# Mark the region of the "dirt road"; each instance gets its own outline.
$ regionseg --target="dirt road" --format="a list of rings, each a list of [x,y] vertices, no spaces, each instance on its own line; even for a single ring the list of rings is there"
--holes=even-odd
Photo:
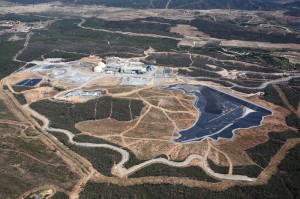
[[[130,156],[127,151],[118,147],[107,144],[86,143],[82,143],[74,141],[74,135],[72,132],[62,129],[58,129],[49,127],[49,121],[46,117],[41,115],[30,108],[28,104],[23,107],[30,113],[30,114],[39,119],[44,121],[44,126],[45,130],[50,131],[61,133],[65,134],[68,138],[68,141],[72,144],[77,146],[95,148],[107,148],[116,151],[122,155],[122,160],[118,163],[112,168],[113,173],[121,177],[126,177],[131,174],[142,168],[143,168],[152,164],[156,164],[160,163],[176,167],[185,167],[190,164],[192,160],[200,160],[202,163],[202,169],[208,174],[216,178],[229,180],[244,181],[251,181],[251,182],[256,180],[256,178],[250,178],[246,176],[239,175],[235,175],[223,174],[215,173],[209,166],[206,158],[199,155],[190,155],[187,159],[182,162],[176,162],[168,160],[164,158],[157,158],[149,160],[137,165],[127,169],[124,167],[125,163],[129,161]]]
[[[116,33],[130,36],[147,37],[158,38],[171,39],[179,41],[183,40],[180,38],[167,36],[152,34],[136,33],[132,32],[116,31],[109,30],[105,29],[101,29],[88,27],[83,26],[86,20],[84,19],[82,19],[82,20],[78,25],[80,28],[89,30],[105,32],[114,33]]]

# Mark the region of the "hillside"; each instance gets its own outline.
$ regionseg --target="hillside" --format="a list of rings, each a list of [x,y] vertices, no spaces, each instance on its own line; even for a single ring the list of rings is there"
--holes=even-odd
[[[89,4],[95,4],[116,7],[146,8],[156,8],[163,9],[161,8],[184,9],[231,9],[254,10],[266,10],[282,8],[288,8],[292,7],[299,6],[299,1],[287,0],[282,1],[276,0],[201,0],[203,1],[195,0],[76,0],[78,1],[70,0],[59,0],[63,3]],[[13,3],[28,4],[32,4],[53,2],[57,0],[6,0]]]

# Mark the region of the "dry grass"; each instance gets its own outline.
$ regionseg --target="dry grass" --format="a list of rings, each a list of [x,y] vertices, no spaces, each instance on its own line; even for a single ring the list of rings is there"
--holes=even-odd
[[[97,120],[93,121],[86,121],[80,122],[76,124],[76,128],[83,132],[88,133],[95,136],[96,136],[117,135],[121,133],[125,130],[129,129],[130,127],[136,123],[136,121],[123,122],[115,120],[115,119],[108,118],[108,119]]]
[[[136,154],[138,158],[145,160],[151,159],[167,153],[170,149],[174,147],[174,143],[173,143],[170,141],[166,141],[148,140],[144,140],[134,145],[131,145],[130,149]]]
[[[125,134],[127,137],[142,138],[163,139],[170,139],[174,130],[174,127],[167,117],[160,109],[156,108],[151,108],[151,109],[148,113],[133,130],[130,131]]]
[[[34,188],[46,185],[51,185],[62,190],[71,191],[79,179],[79,176],[73,172],[71,168],[59,157],[44,144],[41,142],[40,138],[36,136],[38,134],[33,134],[34,130],[32,128],[31,133],[25,133],[27,127],[16,127],[18,126],[0,124],[0,145],[1,157],[0,166],[2,170],[0,186],[1,197],[6,198],[16,198],[23,193]]]
[[[27,90],[23,92],[24,96],[26,99],[28,103],[29,103],[40,100],[42,99],[51,97],[58,93],[51,87],[39,87],[41,88],[30,89],[32,90]]]
[[[121,78],[113,77],[104,77],[97,79],[91,82],[82,88],[86,90],[91,90],[96,89],[100,86],[116,86],[120,84],[121,82]]]

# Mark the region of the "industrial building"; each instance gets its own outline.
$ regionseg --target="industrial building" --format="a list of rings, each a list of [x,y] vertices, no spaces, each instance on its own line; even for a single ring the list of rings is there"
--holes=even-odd
[[[96,73],[101,73],[103,72],[107,74],[121,73],[132,74],[141,74],[154,70],[154,67],[152,66],[145,66],[145,64],[141,62],[137,61],[130,61],[132,60],[116,57],[106,57],[105,62],[106,63],[101,62],[97,63],[99,64],[93,68],[93,71]]]
[[[102,71],[106,68],[106,64],[102,62],[99,62],[97,66],[95,66],[93,70],[95,73],[99,73],[104,72]]]
[[[147,70],[145,66],[144,67],[144,63],[140,62],[130,62],[126,65],[124,65],[123,69],[122,67],[122,72],[127,73],[133,74],[131,73],[137,74],[141,74],[147,72]]]
[[[102,91],[98,90],[100,91],[88,91],[76,90],[78,91],[74,91],[69,93],[64,96],[67,98],[75,97],[84,98],[94,98],[100,96],[102,93]]]

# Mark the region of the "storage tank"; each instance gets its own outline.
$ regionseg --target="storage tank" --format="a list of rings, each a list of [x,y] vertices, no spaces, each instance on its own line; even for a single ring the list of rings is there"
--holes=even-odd
[[[104,67],[105,69],[106,65],[106,64],[102,62],[99,62],[97,66],[95,67],[94,68],[94,72],[99,73],[101,73],[103,70]]]
[[[102,62],[99,62],[98,65],[99,66],[103,68],[107,67],[106,66],[106,64]]]
[[[103,69],[102,67],[98,65],[99,66],[94,67],[94,70],[92,70],[96,73],[100,73],[104,70]]]

